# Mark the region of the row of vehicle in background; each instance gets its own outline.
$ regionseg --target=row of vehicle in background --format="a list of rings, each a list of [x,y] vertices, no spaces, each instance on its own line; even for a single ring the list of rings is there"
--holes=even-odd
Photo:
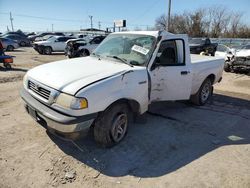
[[[65,52],[65,55],[69,57],[70,58],[76,57],[87,56],[100,44],[105,37],[103,36],[98,36],[91,38],[87,36],[84,38],[76,38],[72,36],[51,36],[46,40],[38,41],[33,43],[33,46],[36,51],[40,54],[50,55],[53,52]]]
[[[208,55],[215,56],[215,54],[218,44],[216,43],[211,43],[210,39],[208,38],[189,38],[189,42],[190,52],[192,54],[198,54],[205,53],[205,55]]]

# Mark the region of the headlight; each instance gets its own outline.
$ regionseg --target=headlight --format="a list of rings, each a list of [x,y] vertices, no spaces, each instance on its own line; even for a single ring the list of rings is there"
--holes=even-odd
[[[27,90],[28,85],[28,81],[27,77],[28,79],[27,72],[23,78],[23,84],[24,88],[26,88]]]
[[[83,98],[77,98],[73,96],[62,93],[57,97],[56,102],[57,104],[61,106],[66,108],[70,108],[75,110],[84,109],[88,107],[88,104],[87,99]]]

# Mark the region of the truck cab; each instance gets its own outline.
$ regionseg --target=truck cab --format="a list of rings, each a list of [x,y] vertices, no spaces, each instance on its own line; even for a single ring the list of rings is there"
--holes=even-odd
[[[28,71],[24,78],[24,86],[20,93],[23,99],[28,113],[38,121],[42,121],[46,122],[46,127],[60,134],[71,133],[86,131],[92,126],[94,130],[94,137],[97,143],[108,148],[118,143],[125,137],[129,123],[135,117],[146,112],[150,104],[157,101],[166,101],[189,100],[198,105],[204,105],[208,100],[212,93],[212,85],[221,80],[224,63],[223,58],[219,58],[194,55],[190,56],[188,40],[187,35],[177,35],[162,31],[141,31],[139,32],[122,32],[110,34],[95,50],[90,56],[81,58],[69,59],[43,65],[37,67]]]

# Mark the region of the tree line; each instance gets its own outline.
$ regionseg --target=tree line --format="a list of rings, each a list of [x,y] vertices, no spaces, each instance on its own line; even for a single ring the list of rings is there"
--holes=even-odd
[[[238,12],[234,12],[226,7],[217,6],[213,6],[208,8],[200,8],[194,11],[190,12],[186,11],[181,14],[175,14],[171,15],[170,19],[169,32],[176,33],[185,33],[192,37],[207,37],[216,38],[220,37],[227,38],[250,38],[250,27],[242,22],[243,13]],[[164,30],[168,24],[167,16],[163,14],[163,15],[159,16],[155,21],[155,28],[158,30]]]

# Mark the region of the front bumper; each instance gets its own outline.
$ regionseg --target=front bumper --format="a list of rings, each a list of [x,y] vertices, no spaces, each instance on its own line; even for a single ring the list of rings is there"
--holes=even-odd
[[[45,121],[45,126],[46,128],[50,128],[57,131],[61,133],[66,133],[83,132],[88,132],[89,129],[93,122],[97,116],[97,113],[82,116],[78,116],[76,117],[63,114],[51,108],[40,102],[31,96],[28,91],[23,88],[22,88],[20,92],[20,94],[25,103],[25,107],[28,113],[37,121]]]

